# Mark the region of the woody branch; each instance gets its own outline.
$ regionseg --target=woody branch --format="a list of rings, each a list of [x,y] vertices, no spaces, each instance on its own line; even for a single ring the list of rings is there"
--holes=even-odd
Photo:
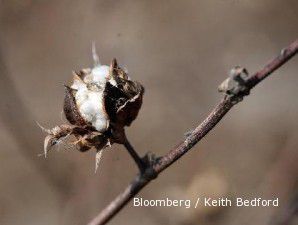
[[[242,91],[240,91],[231,95],[226,95],[215,107],[203,122],[196,127],[186,138],[152,165],[147,167],[144,172],[137,175],[133,181],[107,206],[88,224],[90,225],[100,225],[105,224],[115,216],[119,211],[151,181],[157,177],[160,173],[171,165],[186,153],[205,136],[208,132],[212,130],[216,125],[233,106],[239,102],[234,100],[240,99],[249,94],[249,91],[260,82],[292,58],[298,52],[298,39],[282,50],[279,55],[272,60],[260,70],[248,77],[244,84]]]

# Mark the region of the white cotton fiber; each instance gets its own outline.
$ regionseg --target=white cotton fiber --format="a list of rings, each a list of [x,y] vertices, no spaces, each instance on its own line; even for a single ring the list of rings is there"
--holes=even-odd
[[[109,66],[103,65],[101,66],[97,66],[93,68],[91,73],[92,75],[93,82],[97,83],[98,84],[103,84],[103,83],[105,84],[109,74]]]
[[[92,69],[90,74],[86,75],[83,81],[79,79],[75,79],[73,83],[72,88],[77,90],[75,97],[78,108],[83,118],[94,126],[96,130],[100,132],[104,132],[108,128],[109,120],[104,108],[103,97],[103,92],[107,81],[109,77],[109,67],[105,65],[98,65]]]

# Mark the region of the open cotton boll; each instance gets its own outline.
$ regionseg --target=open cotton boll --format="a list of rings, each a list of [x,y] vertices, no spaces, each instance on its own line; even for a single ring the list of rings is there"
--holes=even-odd
[[[45,139],[44,144],[44,151],[45,155],[55,145],[68,136],[74,137],[74,144],[80,152],[85,152],[93,148],[96,150],[96,170],[100,160],[103,149],[110,146],[114,143],[122,144],[126,144],[125,130],[124,128],[130,125],[135,120],[142,105],[144,91],[144,87],[139,82],[131,80],[128,76],[127,71],[118,66],[117,60],[113,59],[110,66],[101,65],[95,50],[94,44],[92,50],[94,61],[94,67],[84,69],[73,73],[74,77],[71,86],[65,85],[65,94],[63,108],[64,114],[69,124],[63,124],[50,130],[44,129],[48,134]],[[140,165],[141,170],[143,169]]]
[[[108,127],[109,121],[108,115],[106,114],[104,106],[103,93],[106,83],[109,78],[109,67],[105,65],[98,65],[92,69],[90,74],[86,75],[82,81],[80,78],[75,77],[72,88],[78,90],[75,94],[76,103],[78,107],[79,111],[82,116],[86,121],[91,123],[92,125],[97,131],[102,132],[106,131]],[[95,84],[95,86],[91,86]]]

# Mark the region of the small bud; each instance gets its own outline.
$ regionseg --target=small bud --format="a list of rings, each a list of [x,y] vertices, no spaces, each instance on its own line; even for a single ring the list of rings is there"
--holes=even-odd
[[[247,87],[247,83],[249,76],[249,75],[246,69],[239,66],[235,66],[237,67],[232,68],[229,74],[229,77],[227,78],[219,85],[218,90],[220,92],[224,92],[228,97],[232,98],[233,102],[236,103],[242,100],[244,95],[248,95],[249,93],[249,88]]]

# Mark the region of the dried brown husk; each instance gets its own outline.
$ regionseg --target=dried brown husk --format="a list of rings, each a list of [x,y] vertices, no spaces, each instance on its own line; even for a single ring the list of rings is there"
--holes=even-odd
[[[72,135],[76,138],[75,144],[78,149],[83,152],[95,147],[98,152],[114,143],[123,143],[125,138],[124,131],[124,126],[130,126],[137,116],[142,104],[142,100],[144,92],[144,88],[140,83],[130,80],[126,72],[118,66],[116,59],[113,59],[110,68],[110,78],[116,81],[116,87],[109,82],[106,83],[103,96],[103,101],[104,109],[108,116],[110,122],[107,130],[103,133],[99,132],[93,127],[91,123],[87,122],[80,113],[75,98],[75,90],[68,86],[65,86],[64,111],[65,116],[71,125],[62,125],[47,131],[49,135],[45,138],[45,153],[62,138],[66,137],[68,135]],[[85,69],[75,73],[75,79],[82,79],[92,71],[89,69]]]

